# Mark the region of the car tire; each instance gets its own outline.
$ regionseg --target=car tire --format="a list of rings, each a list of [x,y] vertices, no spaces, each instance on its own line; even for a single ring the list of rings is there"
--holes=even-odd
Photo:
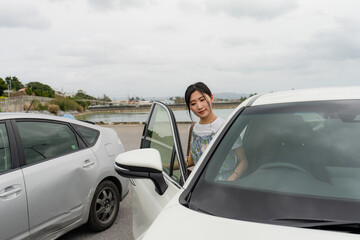
[[[120,202],[119,192],[116,186],[113,182],[109,181],[104,181],[100,183],[95,192],[91,203],[89,217],[87,225],[92,230],[97,232],[102,231],[112,226],[118,214]]]

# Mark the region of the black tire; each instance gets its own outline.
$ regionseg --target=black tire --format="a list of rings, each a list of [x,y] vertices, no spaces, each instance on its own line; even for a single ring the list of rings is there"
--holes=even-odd
[[[116,186],[113,182],[109,181],[102,181],[97,188],[94,194],[90,208],[89,218],[87,224],[90,229],[97,232],[102,231],[112,226],[118,214],[120,202],[119,192]]]

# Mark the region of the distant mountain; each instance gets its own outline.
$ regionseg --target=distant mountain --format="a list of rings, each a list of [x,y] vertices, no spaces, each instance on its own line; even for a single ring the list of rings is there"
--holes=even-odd
[[[217,99],[239,99],[242,97],[249,97],[250,94],[248,93],[236,93],[228,92],[224,92],[222,93],[213,93],[216,100]],[[170,99],[171,98],[175,99],[176,97],[177,96],[173,96],[171,97],[168,96],[164,97],[144,97],[144,99],[148,101],[155,100],[164,101],[164,102]],[[184,97],[182,96],[178,96],[182,98]]]
[[[214,93],[214,98],[217,99],[240,99],[242,97],[249,97],[250,94],[246,93],[236,93],[228,92],[224,92],[222,93]]]

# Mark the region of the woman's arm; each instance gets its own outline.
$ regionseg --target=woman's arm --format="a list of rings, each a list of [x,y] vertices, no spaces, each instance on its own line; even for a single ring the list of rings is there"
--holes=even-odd
[[[236,168],[234,170],[232,174],[227,180],[229,181],[233,181],[240,177],[245,170],[246,170],[248,163],[245,153],[244,149],[242,146],[234,150],[239,163],[238,164]]]
[[[187,167],[187,168],[193,166],[194,164],[191,154],[190,155],[190,156],[185,158],[185,163]],[[178,170],[179,168],[179,163],[178,161],[174,163],[173,171],[174,170]],[[164,166],[169,169],[170,169],[170,164],[165,164]]]

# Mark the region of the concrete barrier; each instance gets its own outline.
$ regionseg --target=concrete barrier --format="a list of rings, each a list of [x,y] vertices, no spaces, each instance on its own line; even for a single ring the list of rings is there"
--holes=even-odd
[[[39,100],[42,105],[46,105],[47,102],[54,100],[54,98],[47,98],[43,97],[33,96],[23,95],[25,96],[19,96],[8,99],[1,99],[0,102],[0,108],[2,112],[20,112],[25,111],[24,106],[30,106],[31,102],[34,100]]]

